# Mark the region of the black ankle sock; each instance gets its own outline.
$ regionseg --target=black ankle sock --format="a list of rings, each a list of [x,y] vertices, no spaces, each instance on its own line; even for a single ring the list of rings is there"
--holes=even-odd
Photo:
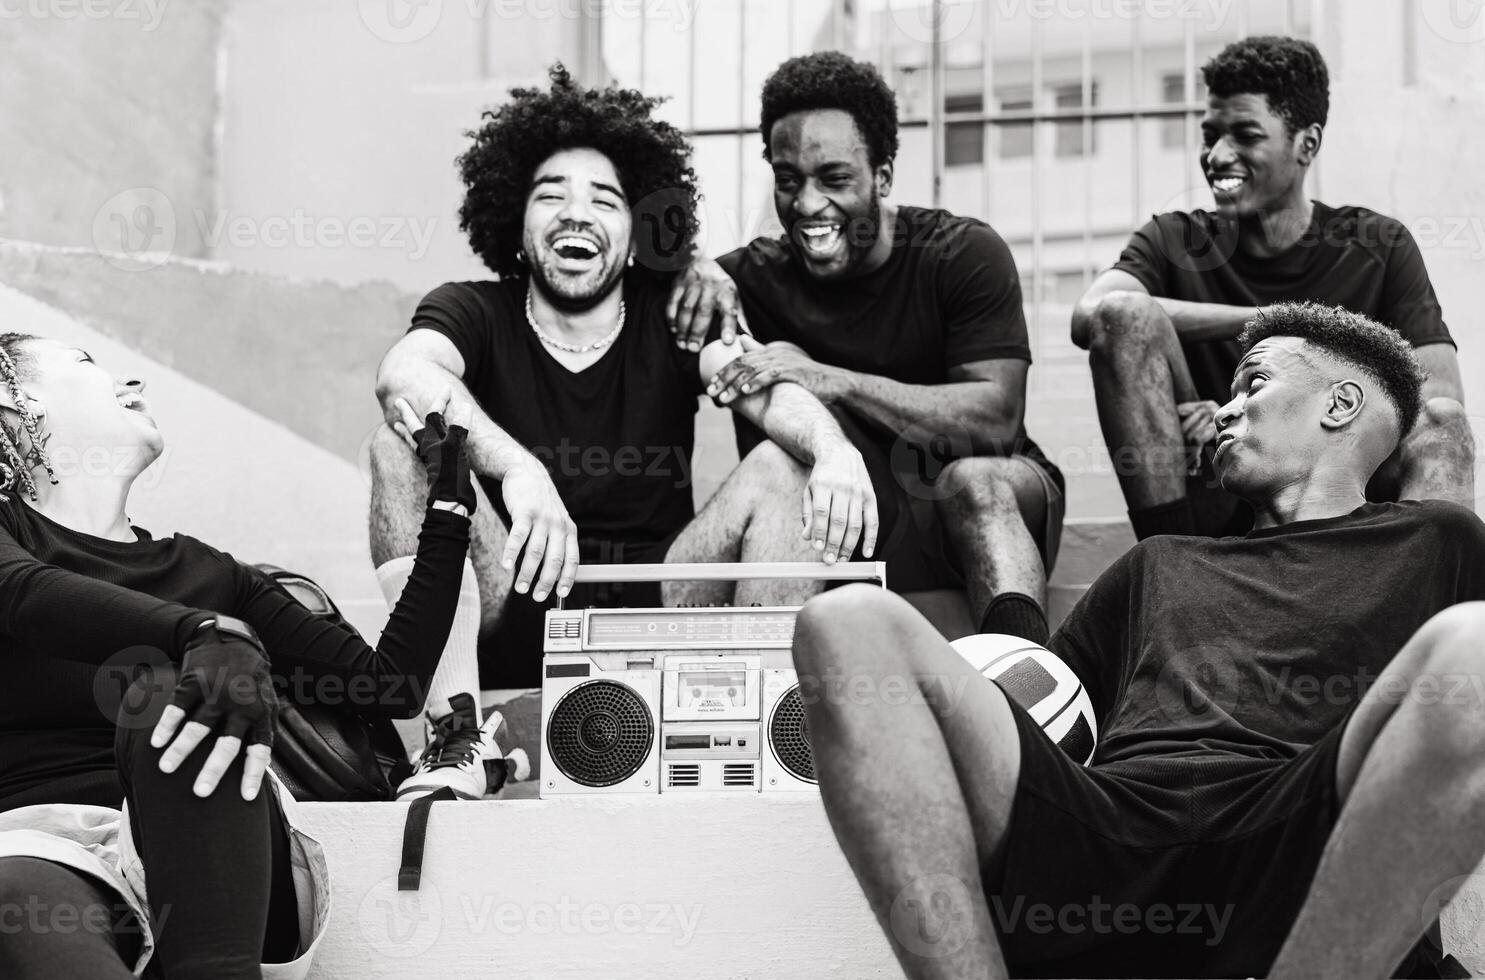
[[[1160,534],[1191,535],[1196,534],[1196,523],[1189,498],[1183,496],[1173,501],[1138,510],[1129,510],[1129,517],[1137,539],[1142,541],[1149,537]]]
[[[1049,629],[1046,615],[1035,599],[1022,593],[1008,592],[997,596],[989,603],[982,618],[980,629],[981,633],[997,633],[1018,636],[1044,647],[1049,639]]]

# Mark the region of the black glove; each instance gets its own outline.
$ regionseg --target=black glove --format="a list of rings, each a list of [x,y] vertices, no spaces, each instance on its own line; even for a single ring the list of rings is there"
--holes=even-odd
[[[184,723],[198,722],[211,729],[216,737],[234,736],[242,739],[244,745],[261,744],[271,746],[279,707],[266,654],[252,628],[238,619],[219,617],[197,628],[186,645],[179,674],[180,678],[171,702],[185,713]]]
[[[455,502],[464,506],[470,516],[475,512],[477,502],[465,447],[468,432],[463,426],[446,424],[443,415],[437,411],[426,415],[424,427],[412,435],[417,446],[417,453],[427,470],[430,485],[428,503],[442,502]]]

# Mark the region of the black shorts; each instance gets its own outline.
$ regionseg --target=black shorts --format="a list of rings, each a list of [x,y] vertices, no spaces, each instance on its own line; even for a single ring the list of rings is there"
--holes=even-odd
[[[478,645],[481,689],[540,688],[546,610],[557,607],[554,595],[540,603],[533,601],[530,596],[512,592],[498,630],[480,636]],[[648,583],[580,583],[575,585],[565,602],[571,608],[661,607],[661,582]],[[629,564],[662,562],[682,527],[657,542],[636,544],[585,539],[578,543],[582,564]]]
[[[897,459],[853,419],[836,415],[844,431],[862,455],[878,499],[879,525],[878,544],[872,560],[886,561],[888,588],[897,593],[937,589],[963,589],[963,565],[937,513],[936,500],[943,496],[934,483],[944,463],[921,456],[916,459],[906,453]],[[1054,465],[1038,454],[1005,457],[1019,462],[1041,482],[1046,502],[1046,516],[1039,526],[1030,529],[1048,575],[1055,564],[1065,509],[1063,479]],[[851,560],[864,560],[859,545]]]
[[[1344,722],[1291,760],[1269,760],[1219,754],[1132,760],[1083,768],[1065,755],[1015,701],[1009,698],[1021,744],[1021,767],[999,876],[986,869],[986,897],[1013,977],[1249,977],[1266,975],[1303,903],[1341,806],[1334,780]],[[1414,969],[1412,961],[1438,950],[1420,943],[1401,976]]]

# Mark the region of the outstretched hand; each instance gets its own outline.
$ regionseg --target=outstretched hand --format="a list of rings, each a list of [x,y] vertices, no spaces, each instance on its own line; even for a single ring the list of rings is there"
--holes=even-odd
[[[464,402],[452,409],[447,420],[443,414],[450,400],[450,392],[444,392],[430,408],[425,418],[420,422],[416,413],[405,399],[397,398],[396,405],[400,418],[397,423],[398,431],[418,455],[427,470],[429,482],[429,506],[457,505],[467,517],[475,512],[477,502],[466,447],[471,407]]]

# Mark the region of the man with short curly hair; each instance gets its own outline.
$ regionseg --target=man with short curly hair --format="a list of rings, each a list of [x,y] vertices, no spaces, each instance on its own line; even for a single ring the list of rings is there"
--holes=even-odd
[[[1353,978],[1465,976],[1425,930],[1485,854],[1485,664],[1485,524],[1469,509],[1439,500],[1368,503],[1364,488],[1412,426],[1424,381],[1414,350],[1392,330],[1339,307],[1277,303],[1248,325],[1224,405],[1217,409],[1214,466],[1222,487],[1252,506],[1257,526],[1244,537],[1156,536],[1139,543],[1099,577],[1047,645],[1076,675],[1092,701],[1100,740],[1087,767],[1069,757],[999,682],[986,679],[907,604],[879,590],[852,586],[809,601],[798,615],[794,651],[822,796],[837,837],[906,975],[916,980],[1020,976]],[[842,697],[837,691],[879,690],[889,679],[910,697]]]
[[[626,563],[685,560],[702,540],[722,559],[835,561],[858,551],[871,555],[879,518],[864,461],[827,410],[800,385],[773,386],[732,402],[730,407],[765,431],[771,442],[732,474],[699,517],[694,513],[691,482],[695,416],[706,381],[742,349],[709,336],[703,350],[681,351],[671,341],[663,318],[670,273],[691,259],[698,222],[689,146],[679,131],[651,115],[658,102],[630,89],[583,89],[558,65],[547,89],[515,89],[509,102],[487,114],[459,162],[467,192],[459,217],[472,245],[498,280],[443,284],[421,300],[408,331],[383,358],[376,388],[388,421],[372,441],[371,553],[389,602],[400,593],[415,546],[424,480],[398,421],[403,401],[418,411],[450,391],[453,405],[472,407],[468,452],[488,505],[480,507],[471,535],[472,569],[466,570],[469,618],[457,623],[434,686],[447,682],[475,697],[474,652],[478,648],[478,683],[489,688],[539,686],[544,606],[551,597],[568,597],[583,605],[658,606],[696,593],[657,585],[573,586],[579,562]],[[426,757],[413,789],[420,792],[455,778],[479,790],[482,770],[468,751]],[[712,598],[747,604],[797,604],[818,590],[816,583],[753,583]]]
[[[1307,198],[1304,181],[1322,143],[1330,105],[1326,62],[1312,43],[1285,37],[1252,37],[1229,45],[1202,68],[1209,95],[1200,161],[1217,208],[1159,214],[1132,235],[1117,263],[1096,278],[1072,314],[1072,340],[1089,351],[1100,420],[1137,538],[1163,533],[1235,534],[1250,528],[1254,516],[1243,502],[1217,488],[1212,468],[1213,415],[1239,353],[1236,335],[1255,311],[1278,301],[1312,300],[1361,312],[1400,332],[1415,347],[1428,375],[1420,420],[1367,490],[1377,500],[1439,498],[1474,506],[1473,441],[1464,408],[1459,363],[1418,247],[1402,222],[1360,206],[1335,207]]]
[[[767,346],[732,360],[713,383],[722,400],[788,380],[804,386],[836,413],[875,476],[879,500],[890,500],[900,516],[881,548],[894,591],[964,590],[970,628],[1047,640],[1046,583],[1060,540],[1065,486],[1062,475],[1028,436],[1023,419],[1031,355],[1017,269],[1005,242],[986,222],[890,201],[899,136],[895,95],[874,67],[838,52],[820,52],[785,61],[763,87],[760,132],[774,178],[774,203],[785,234],[758,240],[721,258],[720,267],[733,279],[752,335]],[[679,285],[682,334],[697,331],[686,319],[696,295]],[[742,420],[735,420],[743,453],[762,437]]]

